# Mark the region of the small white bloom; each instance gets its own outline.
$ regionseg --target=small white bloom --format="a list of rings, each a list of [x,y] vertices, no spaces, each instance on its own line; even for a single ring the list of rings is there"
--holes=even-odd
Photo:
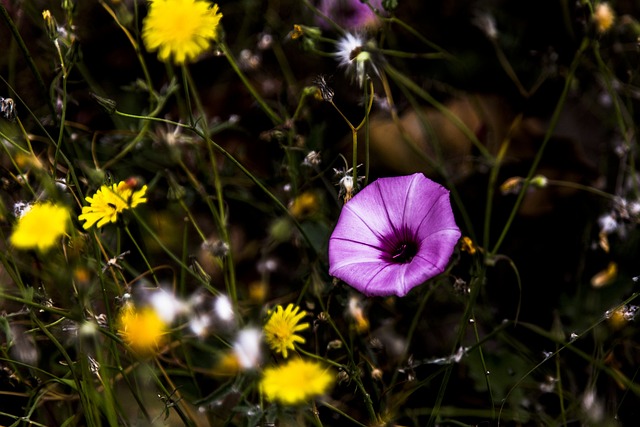
[[[209,327],[211,323],[211,318],[207,315],[197,315],[190,318],[189,323],[189,327],[192,332],[196,335],[200,337],[204,337],[208,331]]]
[[[490,13],[486,12],[478,12],[475,16],[472,22],[491,40],[497,40],[498,34],[495,18]]]
[[[361,35],[355,35],[348,33],[338,41],[335,55],[341,67],[346,67],[347,73],[351,73],[353,77],[357,80],[359,86],[362,87],[365,80],[367,63],[377,75],[378,71],[372,60],[371,54],[367,49],[367,43]]]
[[[618,228],[618,224],[614,217],[610,214],[606,214],[608,215],[601,216],[598,220],[599,225],[602,232],[608,234],[612,233],[614,231]]]
[[[582,398],[581,405],[590,422],[599,423],[603,420],[604,416],[604,409],[602,401],[598,398],[594,390],[590,389],[585,392]]]
[[[17,218],[20,218],[30,210],[33,204],[20,201],[21,202],[16,202],[13,207],[14,216]]]
[[[214,304],[214,311],[219,319],[225,322],[231,322],[234,318],[234,312],[233,307],[229,298],[225,295],[220,295],[215,299]]]
[[[236,340],[233,346],[234,353],[241,368],[246,369],[252,369],[258,366],[261,357],[260,346],[262,335],[261,330],[254,328],[247,328],[239,332]]]
[[[186,310],[186,304],[171,293],[166,291],[163,288],[156,291],[153,291],[149,299],[151,305],[162,320],[167,324],[171,324],[175,318]]]

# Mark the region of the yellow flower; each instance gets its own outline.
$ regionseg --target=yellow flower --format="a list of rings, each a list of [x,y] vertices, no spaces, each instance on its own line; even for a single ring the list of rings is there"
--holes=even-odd
[[[222,14],[218,13],[218,5],[200,0],[153,0],[150,4],[149,11],[143,23],[142,38],[148,50],[153,51],[158,50],[158,58],[166,63],[172,56],[174,63],[179,65],[192,60],[209,48],[212,40],[217,41],[219,24]]]
[[[615,20],[615,14],[609,3],[605,2],[597,4],[594,12],[593,19],[596,25],[596,28],[599,33],[603,33],[609,30],[612,26]]]
[[[44,251],[48,249],[54,245],[62,235],[66,233],[69,222],[69,210],[65,207],[56,205],[49,202],[34,205],[18,219],[10,239],[13,246],[20,249],[37,249]]]
[[[118,322],[119,332],[125,341],[132,349],[141,354],[147,354],[155,352],[167,332],[167,326],[158,314],[150,307],[145,307],[138,311],[132,303],[127,303],[122,309],[119,315]]]
[[[305,339],[295,333],[309,328],[309,323],[297,323],[306,315],[305,311],[298,313],[300,307],[289,304],[285,310],[279,304],[274,311],[270,310],[270,317],[264,327],[265,340],[273,350],[282,354],[284,358],[288,358],[288,349],[294,350],[294,343],[304,343]]]
[[[471,238],[467,236],[463,236],[461,240],[461,250],[467,252],[471,255],[473,255],[477,252],[477,248]]]
[[[293,200],[289,206],[289,210],[292,215],[297,219],[302,219],[310,216],[317,212],[319,208],[319,203],[318,196],[312,192],[308,191],[301,194]]]
[[[266,368],[263,373],[263,377],[260,384],[261,389],[268,399],[272,401],[278,401],[283,404],[288,405],[294,405],[298,404],[325,393],[333,383],[335,377],[330,370],[323,367],[319,363],[305,361],[301,359],[293,359],[286,364],[278,367]]]
[[[97,227],[101,227],[110,222],[116,222],[119,213],[126,209],[135,207],[139,204],[147,201],[145,196],[147,188],[146,184],[140,189],[134,192],[132,186],[122,180],[120,183],[110,186],[104,185],[95,193],[93,197],[86,197],[86,201],[91,204],[82,208],[82,214],[77,218],[82,221],[86,221],[83,227],[85,230],[91,227],[97,222]]]

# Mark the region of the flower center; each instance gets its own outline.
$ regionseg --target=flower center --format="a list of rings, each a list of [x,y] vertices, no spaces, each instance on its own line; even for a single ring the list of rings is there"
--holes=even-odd
[[[413,242],[400,242],[392,252],[391,255],[391,262],[400,264],[409,263],[417,253],[417,245]]]

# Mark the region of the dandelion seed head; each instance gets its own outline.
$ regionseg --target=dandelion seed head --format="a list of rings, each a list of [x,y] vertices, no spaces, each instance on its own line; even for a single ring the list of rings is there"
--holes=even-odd
[[[219,319],[225,322],[230,322],[234,320],[235,315],[231,301],[227,295],[219,295],[214,301],[214,312]]]
[[[319,152],[314,151],[310,151],[305,157],[304,161],[303,161],[302,165],[310,167],[316,167],[320,165],[321,163],[321,156]]]
[[[595,24],[597,32],[601,34],[605,33],[613,26],[615,19],[615,14],[611,6],[608,2],[599,2],[595,7],[593,16],[593,20]]]
[[[256,328],[247,328],[238,332],[236,339],[233,345],[233,351],[240,367],[247,370],[257,368],[260,362],[261,356],[261,348],[260,344],[262,340],[262,331]]]
[[[13,209],[13,213],[16,218],[20,218],[30,210],[32,206],[32,204],[27,202],[19,201],[14,204]]]
[[[201,338],[205,337],[207,334],[211,325],[211,316],[204,314],[195,314],[190,316],[188,324],[190,329],[192,333]]]
[[[338,40],[335,56],[339,63],[339,66],[345,68],[347,73],[351,75],[357,82],[361,88],[364,83],[368,68],[377,75],[379,73],[371,55],[368,50],[368,44],[373,42],[369,42],[361,35],[348,33]]]
[[[262,35],[261,33],[258,43],[258,49],[263,50],[265,50],[270,49],[273,43],[273,37],[271,34],[267,33],[263,33]]]
[[[150,291],[149,302],[159,316],[166,324],[170,324],[174,321],[176,317],[184,313],[189,309],[186,303],[178,298],[172,293],[161,288],[156,290]]]
[[[618,223],[612,214],[607,214],[602,216],[598,219],[598,223],[601,231],[607,234],[614,232],[618,227]]]
[[[478,12],[474,17],[473,21],[474,25],[478,27],[485,35],[488,39],[493,40],[497,40],[498,36],[498,32],[495,19],[493,15],[487,12]]]
[[[590,423],[600,424],[603,420],[605,415],[603,402],[597,398],[597,395],[594,389],[589,389],[582,395],[581,405]]]
[[[208,240],[203,242],[201,246],[203,250],[208,252],[215,257],[222,258],[228,255],[229,249],[230,249],[229,244],[221,240]]]

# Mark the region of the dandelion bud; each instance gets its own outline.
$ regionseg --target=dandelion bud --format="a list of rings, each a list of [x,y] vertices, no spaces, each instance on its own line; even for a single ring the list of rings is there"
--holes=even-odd
[[[536,175],[531,179],[530,184],[533,186],[537,188],[543,188],[547,186],[548,182],[547,178],[545,176],[541,175]]]
[[[289,33],[289,37],[293,40],[303,37],[315,40],[319,38],[322,34],[319,28],[315,27],[311,27],[303,25],[294,24],[293,30]]]
[[[94,93],[90,93],[90,95],[93,99],[97,101],[100,106],[103,107],[108,114],[114,114],[116,110],[117,105],[115,101],[107,98],[102,97]]]
[[[373,380],[378,381],[382,380],[383,376],[383,372],[382,370],[378,368],[374,368],[371,372],[371,376]]]
[[[599,272],[591,278],[591,284],[593,288],[599,288],[607,286],[611,284],[616,280],[618,270],[616,262],[610,262],[606,269]]]
[[[289,207],[289,211],[294,218],[298,219],[302,219],[310,216],[317,212],[319,208],[319,202],[318,197],[315,193],[307,191],[301,194],[292,201]]]
[[[322,100],[329,102],[333,101],[334,94],[334,90],[329,87],[325,76],[319,74],[313,81],[313,82],[319,90]]]
[[[465,252],[468,252],[470,255],[474,255],[476,253],[477,249],[475,245],[472,240],[468,236],[464,236],[461,240],[461,250]]]
[[[302,26],[297,24],[294,24],[294,26],[293,30],[289,33],[289,37],[293,40],[300,38],[304,35],[304,31]]]
[[[14,123],[17,114],[14,100],[11,98],[6,98],[0,97],[0,112],[4,118]]]
[[[327,350],[338,349],[342,348],[342,341],[338,339],[330,341],[327,345]]]
[[[263,303],[266,298],[268,290],[268,287],[266,283],[262,281],[254,281],[249,284],[249,299],[253,302],[258,304]]]
[[[70,14],[75,10],[76,5],[76,1],[74,0],[62,0],[62,8]]]
[[[202,249],[207,251],[216,257],[221,258],[225,257],[229,251],[229,246],[226,242],[219,240],[214,241],[205,241],[202,245]]]
[[[321,156],[319,152],[314,151],[310,151],[305,157],[305,158],[302,164],[303,166],[314,167],[319,166],[321,162]]]
[[[358,333],[363,333],[369,331],[369,322],[365,315],[361,302],[358,297],[351,297],[349,300],[348,309],[349,313],[355,322],[355,328]]]
[[[611,7],[608,2],[604,2],[598,4],[595,8],[595,10],[592,18],[595,24],[598,33],[602,34],[608,31],[612,26],[615,20],[615,15]]]
[[[481,12],[474,17],[473,22],[490,40],[497,40],[498,36],[498,32],[496,26],[495,18],[490,14],[486,12]]]
[[[41,13],[45,24],[45,28],[48,36],[49,36],[50,40],[54,41],[58,38],[58,34],[57,23],[55,19],[49,10],[45,10]]]
[[[81,336],[88,337],[92,337],[96,335],[98,333],[99,329],[97,324],[93,322],[87,321],[83,321],[78,330],[78,334]]]
[[[522,187],[523,179],[522,177],[512,177],[503,182],[500,186],[500,190],[503,195],[512,194],[517,194]]]
[[[398,6],[398,1],[396,0],[382,0],[381,4],[385,10],[390,12],[395,10]]]

